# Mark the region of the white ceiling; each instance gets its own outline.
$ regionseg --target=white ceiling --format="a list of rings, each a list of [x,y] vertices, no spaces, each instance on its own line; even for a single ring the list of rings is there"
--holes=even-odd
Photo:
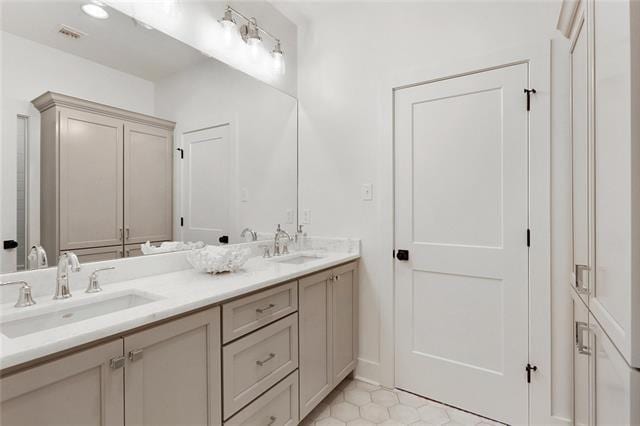
[[[83,13],[80,6],[88,1],[67,0],[63,1],[2,1],[2,30],[16,35],[84,58],[121,71],[152,81],[156,81],[208,59],[197,50],[158,31],[146,29],[130,17],[106,6],[110,16],[106,21],[92,18]],[[61,25],[68,26],[87,34],[75,40],[58,33]]]

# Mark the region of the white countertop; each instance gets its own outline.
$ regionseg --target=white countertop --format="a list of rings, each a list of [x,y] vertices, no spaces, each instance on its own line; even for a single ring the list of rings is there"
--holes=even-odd
[[[11,367],[100,339],[125,333],[129,330],[200,308],[217,304],[238,296],[359,258],[359,253],[340,253],[324,252],[321,258],[301,264],[278,263],[272,259],[250,258],[242,269],[235,273],[212,275],[197,272],[192,269],[150,276],[104,285],[101,293],[89,294],[75,291],[71,299],[59,300],[38,298],[36,306],[24,308],[14,308],[12,304],[3,304],[0,308],[2,312],[0,321],[5,322],[40,314],[59,311],[100,299],[108,299],[133,292],[142,295],[160,299],[142,305],[58,327],[52,328],[13,338],[0,334],[0,369]]]

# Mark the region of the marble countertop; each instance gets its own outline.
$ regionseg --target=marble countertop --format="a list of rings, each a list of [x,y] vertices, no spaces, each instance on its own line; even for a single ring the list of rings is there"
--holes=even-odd
[[[12,304],[2,304],[0,319],[1,323],[52,312],[62,311],[96,301],[110,299],[132,293],[155,300],[145,304],[65,325],[35,332],[10,339],[4,334],[5,330],[0,330],[0,368],[5,369],[100,339],[118,335],[138,327],[204,307],[215,305],[239,296],[359,258],[359,253],[344,253],[324,252],[320,258],[300,264],[282,263],[273,260],[256,257],[249,259],[241,271],[233,273],[211,275],[197,272],[191,269],[155,275],[103,285],[103,292],[91,294],[75,291],[72,298],[63,300],[38,299],[36,306],[25,308],[14,308]]]

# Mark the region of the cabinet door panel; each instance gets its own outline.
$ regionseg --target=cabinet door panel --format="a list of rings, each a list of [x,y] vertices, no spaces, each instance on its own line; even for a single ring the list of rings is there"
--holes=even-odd
[[[588,96],[588,47],[585,2],[581,2],[577,12],[577,23],[575,32],[572,36],[571,59],[571,124],[572,146],[572,191],[573,255],[574,271],[571,280],[585,302],[588,303],[588,296],[591,261],[591,242],[590,214],[592,205],[590,179],[590,156]]]
[[[590,323],[592,331],[592,339],[590,343],[591,358],[590,369],[591,383],[592,425],[636,425],[640,423],[640,410],[637,403],[640,399],[640,371],[630,367],[611,341],[593,315],[590,315]]]
[[[300,280],[298,289],[299,299],[298,305],[299,315],[300,343],[300,364],[299,368],[300,380],[300,419],[304,418],[320,401],[329,394],[332,388],[331,326],[331,313],[330,308],[331,302],[330,271],[324,271]]]
[[[335,278],[332,283],[332,357],[333,384],[336,385],[341,381],[355,368],[357,353],[357,271],[355,263],[351,263],[334,269]]]
[[[59,169],[60,249],[67,250],[82,248],[116,245],[122,242],[121,235],[123,224],[123,125],[122,121],[95,114],[67,109],[60,109],[60,126]]]
[[[75,253],[81,263],[94,262],[101,261],[118,259],[123,257],[123,249],[121,245],[120,246],[104,247],[84,249],[73,250],[73,253]],[[61,254],[68,251],[62,251]]]
[[[0,380],[1,405],[0,410],[0,424],[17,426],[22,425],[37,426],[42,425],[113,426],[124,425],[123,368],[112,369],[109,364],[110,359],[123,355],[122,339],[114,341],[23,371]]]
[[[125,381],[126,421],[127,425],[174,425],[181,424],[216,425],[221,423],[220,336],[220,313],[218,307],[192,315],[125,337],[124,342],[127,359]]]
[[[590,424],[589,419],[590,408],[589,397],[589,357],[588,350],[590,341],[589,324],[589,315],[587,307],[574,290],[570,290],[572,296],[574,340],[573,361],[574,413],[573,418],[575,426],[587,426]]]
[[[125,203],[124,207],[125,225],[125,243],[143,243],[147,241],[160,241],[172,239],[172,170],[173,148],[172,133],[167,130],[141,124],[125,123]]]

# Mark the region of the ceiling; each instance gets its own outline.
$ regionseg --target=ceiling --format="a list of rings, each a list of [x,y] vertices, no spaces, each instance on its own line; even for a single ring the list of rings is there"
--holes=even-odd
[[[64,1],[18,1],[2,2],[2,30],[27,39],[64,51],[121,71],[152,81],[156,81],[208,59],[197,50],[159,31],[147,29],[130,17],[106,6],[110,16],[106,20],[95,19],[83,13],[80,6],[88,1],[66,0]],[[78,40],[59,33],[62,24],[84,33]]]

